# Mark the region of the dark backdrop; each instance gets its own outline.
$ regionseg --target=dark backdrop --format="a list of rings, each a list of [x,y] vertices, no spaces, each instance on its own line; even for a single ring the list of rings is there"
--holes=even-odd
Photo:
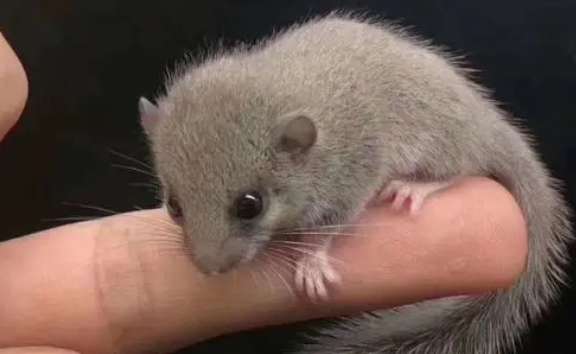
[[[481,70],[479,80],[491,89],[507,109],[523,119],[536,135],[542,155],[555,174],[568,182],[567,194],[573,205],[576,197],[576,138],[576,0],[553,0],[465,1],[461,0],[289,1],[230,1],[60,0],[0,0],[0,28],[16,49],[28,71],[31,88],[29,101],[22,120],[0,147],[0,216],[0,240],[60,224],[63,217],[105,215],[107,211],[96,211],[76,204],[87,204],[116,212],[155,205],[154,192],[141,185],[151,180],[147,175],[113,166],[118,164],[137,166],[114,152],[142,159],[146,158],[145,145],[137,123],[136,97],[158,92],[165,69],[186,52],[221,38],[228,42],[255,39],[297,19],[337,8],[361,9],[412,25],[415,31],[468,56],[473,66]],[[526,353],[573,353],[572,327],[576,312],[574,291],[567,290],[562,302],[525,342]],[[292,330],[287,329],[245,334],[214,341],[188,351],[196,353],[276,353],[290,343]]]

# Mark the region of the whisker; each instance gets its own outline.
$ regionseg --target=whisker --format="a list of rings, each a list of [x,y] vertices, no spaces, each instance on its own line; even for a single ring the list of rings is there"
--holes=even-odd
[[[153,242],[149,240],[131,240],[124,242],[118,243],[105,247],[103,247],[99,250],[108,252],[116,250],[124,249],[129,246],[131,247],[136,246],[140,247],[143,246],[150,245],[155,247],[159,253],[164,254],[169,252],[173,254],[184,255],[188,254],[192,250],[174,242],[161,242],[157,240]]]
[[[308,232],[292,232],[280,233],[277,235],[288,236],[344,236],[355,237],[359,235],[352,233],[330,232],[317,232],[312,231]]]
[[[110,166],[123,169],[134,172],[137,172],[149,177],[156,178],[156,177],[152,172],[148,171],[142,169],[137,167],[124,165],[117,164],[113,164]]]
[[[172,230],[179,233],[183,233],[182,228],[179,226],[166,220],[147,217],[145,216],[141,216],[126,214],[128,216],[142,222],[147,223],[147,225],[159,226],[164,227],[168,230]]]
[[[77,207],[95,211],[97,211],[105,213],[108,215],[113,215],[121,213],[120,211],[116,211],[102,207],[91,205],[79,203],[66,202],[62,202],[62,204],[69,206]]]
[[[121,214],[145,225],[146,229],[141,231],[141,233],[149,233],[142,239],[136,239],[132,238],[120,243],[115,244],[112,248],[119,248],[124,247],[128,244],[139,244],[143,243],[156,244],[160,246],[162,251],[172,250],[190,252],[190,247],[186,246],[183,240],[184,234],[181,227],[167,220],[127,212],[127,213],[120,212],[107,208],[79,203],[63,202],[62,204],[96,211],[106,214],[99,216],[76,216],[56,218],[48,218],[43,220],[51,222],[76,222],[91,221],[99,219],[105,217]],[[136,205],[134,209],[143,209]]]
[[[273,292],[275,288],[268,272],[267,269],[262,269],[261,272],[264,276],[265,277],[268,284],[268,288],[270,292]]]
[[[318,244],[310,242],[299,241],[279,240],[270,240],[269,243],[274,244],[298,245],[312,248],[318,246]]]
[[[102,208],[89,206],[80,205],[81,207],[85,207],[87,208],[110,213],[114,212],[115,214],[113,215],[119,214],[123,214],[121,215],[127,217],[155,226],[161,225],[169,229],[181,232],[182,228],[178,225],[168,220],[142,215],[137,215],[133,213],[127,212],[122,213],[120,212],[115,212],[113,210]],[[133,206],[139,210],[147,210],[137,206]]]
[[[287,253],[279,252],[282,250],[278,249],[269,249],[268,252],[273,255],[278,257],[285,262],[287,262],[285,264],[292,270],[296,270],[296,261],[292,256],[291,254]]]
[[[303,248],[297,247],[295,247],[284,245],[282,248],[296,252],[297,252],[300,254],[308,255],[310,256],[314,256],[315,254],[315,252],[309,249],[302,247]]]
[[[254,285],[254,286],[258,286],[259,285],[254,273],[257,273],[253,270],[251,270],[247,273],[250,275],[251,280]]]
[[[82,222],[95,220],[101,218],[100,216],[73,216],[69,217],[49,218],[45,218],[41,219],[41,221],[46,222]]]
[[[282,283],[283,284],[285,289],[287,289],[292,297],[295,297],[295,294],[292,288],[281,273],[278,270],[274,269],[274,264],[271,265],[273,265],[270,269],[277,277]],[[270,263],[274,263],[275,261],[279,261],[279,259],[274,259],[270,261],[272,262]]]
[[[119,152],[112,149],[108,149],[109,152],[119,157],[121,157],[127,160],[138,164],[142,167],[149,169],[152,169],[152,166],[149,164],[136,158],[130,156]]]
[[[170,230],[154,229],[156,230],[150,230],[147,234],[151,236],[165,237],[182,239],[183,235],[182,233],[174,232],[170,232]]]
[[[341,224],[323,225],[306,227],[294,228],[290,228],[289,231],[308,231],[320,229],[331,229],[344,228],[363,227],[361,228],[370,227],[379,227],[386,226],[389,224],[383,223],[357,223],[353,224]]]
[[[123,214],[137,221],[145,224],[157,233],[162,232],[168,232],[172,234],[176,234],[181,235],[183,234],[181,227],[164,220],[143,216],[131,215],[133,214]],[[43,219],[44,221],[49,222],[76,222],[93,221],[102,218],[102,216],[71,216],[73,217],[49,218]]]
[[[320,257],[316,251],[304,248],[289,246],[289,245],[280,246],[291,251],[298,252],[303,255],[312,257],[316,258]],[[325,256],[331,261],[333,261],[337,263],[343,264],[343,261],[337,258],[330,255],[331,254],[326,254]],[[275,249],[278,250],[278,248]]]
[[[284,254],[275,252],[278,250],[268,250],[271,252],[266,252],[265,255],[270,261],[272,263],[274,262],[272,261],[277,261],[281,262],[288,267],[289,270],[295,270],[295,264],[292,259]],[[274,257],[276,258],[272,258],[272,256]]]
[[[256,280],[255,283],[257,287],[264,286],[262,283],[265,282],[266,278],[264,275],[264,270],[262,269],[258,269],[250,273],[254,274],[253,275],[253,278]],[[270,290],[271,290],[269,287],[267,288]]]
[[[160,190],[160,186],[158,184],[146,182],[136,182],[128,184],[133,187],[138,187],[147,188],[155,190]]]
[[[136,215],[129,213],[123,214],[123,215],[130,218],[136,222],[143,224],[147,229],[155,235],[165,235],[171,237],[177,237],[182,238],[184,234],[181,227],[168,221],[147,216]],[[102,218],[102,216],[80,216],[78,217],[68,217],[47,219],[47,221],[77,222],[88,221],[93,221]]]

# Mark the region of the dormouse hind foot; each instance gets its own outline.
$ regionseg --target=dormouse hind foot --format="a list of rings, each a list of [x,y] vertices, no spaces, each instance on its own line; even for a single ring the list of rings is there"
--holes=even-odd
[[[454,180],[439,182],[416,182],[410,181],[394,180],[387,185],[379,194],[377,198],[378,202],[382,203],[390,201],[393,209],[396,210],[400,210],[408,204],[408,209],[411,215],[417,214],[420,210],[426,199],[435,193],[446,188],[454,183]]]

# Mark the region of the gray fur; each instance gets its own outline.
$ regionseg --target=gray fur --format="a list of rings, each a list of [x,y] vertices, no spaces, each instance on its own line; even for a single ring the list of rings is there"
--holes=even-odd
[[[554,181],[531,148],[528,137],[494,104],[485,91],[466,78],[466,71],[442,51],[396,27],[345,14],[335,13],[292,27],[255,46],[215,54],[172,80],[166,95],[158,100],[161,118],[150,137],[159,176],[167,192],[176,194],[185,212],[184,227],[194,249],[194,255],[205,268],[231,266],[242,260],[250,259],[278,228],[345,222],[357,214],[381,186],[394,179],[444,180],[454,176],[483,175],[494,177],[513,193],[527,218],[529,230],[529,257],[525,273],[512,289],[473,300],[463,297],[430,301],[343,321],[340,325],[320,333],[315,344],[302,349],[305,354],[373,353],[494,354],[514,349],[518,339],[558,296],[571,233],[567,208]],[[282,117],[293,114],[307,116],[314,122],[318,135],[314,145],[296,160],[278,149],[274,132]],[[251,187],[267,191],[267,214],[248,230],[229,218],[227,211],[234,195]]]

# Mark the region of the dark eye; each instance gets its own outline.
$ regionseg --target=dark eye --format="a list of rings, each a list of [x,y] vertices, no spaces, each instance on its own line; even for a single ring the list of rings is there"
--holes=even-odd
[[[233,212],[234,212],[235,216],[241,219],[248,220],[252,219],[260,215],[263,209],[263,202],[260,193],[256,192],[251,192],[249,193],[245,193],[240,196],[236,199]]]
[[[172,196],[171,195],[168,199],[167,204],[167,208],[168,212],[173,219],[178,222],[181,220],[182,216],[182,209],[178,201]]]

